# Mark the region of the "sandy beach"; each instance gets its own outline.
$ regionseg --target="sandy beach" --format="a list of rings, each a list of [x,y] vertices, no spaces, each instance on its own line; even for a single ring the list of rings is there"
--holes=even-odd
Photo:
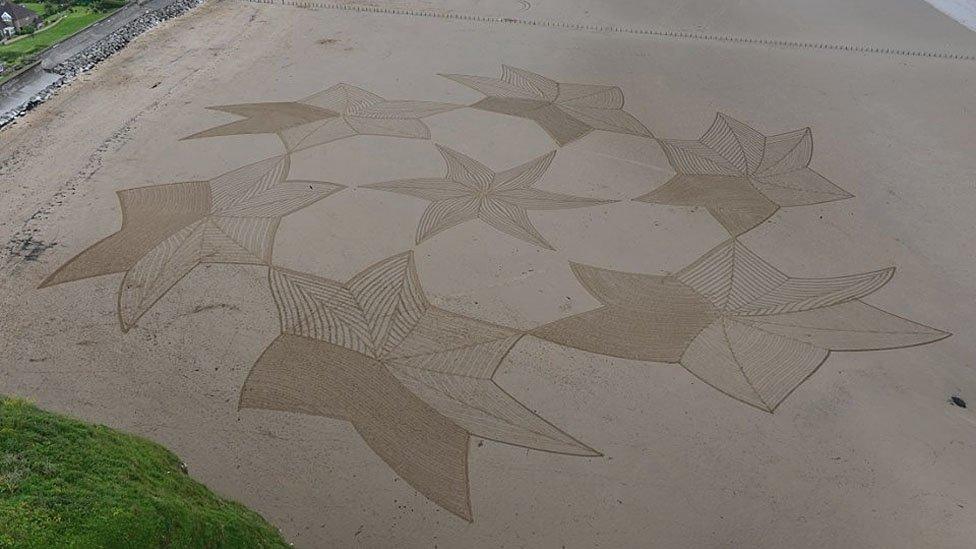
[[[144,34],[0,134],[0,392],[159,441],[182,457],[194,478],[263,514],[297,547],[970,547],[976,533],[976,283],[976,154],[976,62],[933,54],[976,55],[976,34],[921,2],[861,2],[819,6],[755,1],[715,14],[701,1],[670,11],[665,2],[374,2],[372,11],[213,0]],[[906,50],[909,55],[769,44],[760,40]],[[742,42],[634,33],[633,29],[750,37]],[[560,22],[556,25],[495,22],[485,17]]]

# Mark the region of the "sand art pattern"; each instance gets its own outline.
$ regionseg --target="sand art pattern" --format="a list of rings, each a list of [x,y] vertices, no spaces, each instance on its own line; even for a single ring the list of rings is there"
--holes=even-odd
[[[818,204],[852,197],[809,167],[813,152],[812,131],[808,128],[767,137],[752,128],[719,112],[710,128],[698,141],[660,140],[661,145],[676,175],[661,188],[634,199],[644,202],[688,206],[705,206],[732,236],[741,235],[769,218],[781,207]]]
[[[615,86],[564,83],[560,83],[530,71],[503,65],[501,79],[476,76],[447,74],[443,76],[483,93],[486,98],[472,105],[472,108],[519,117],[534,121],[552,137],[560,147],[582,138],[593,130],[602,130],[651,138],[651,134],[643,124],[631,115],[623,111],[624,97],[621,89]]]
[[[734,398],[770,413],[825,361],[830,351],[878,350],[920,345],[948,337],[947,333],[900,318],[858,300],[887,284],[894,272],[894,268],[833,278],[792,278],[779,271],[734,239],[723,243],[671,277],[620,272],[577,264],[571,266],[581,284],[605,306],[542,326],[530,333],[543,339],[608,356],[656,362],[678,363],[708,384]]]
[[[210,109],[237,115],[246,118],[189,136],[184,139],[251,134],[275,133],[290,153],[358,135],[371,135],[408,138],[430,139],[430,129],[419,119],[458,108],[459,105],[421,101],[389,101],[360,88],[346,84],[339,84],[295,102],[269,102],[217,106]]]
[[[177,183],[124,190],[118,193],[123,219],[120,231],[95,244],[58,269],[42,283],[41,287],[107,274],[125,272],[118,294],[118,315],[122,330],[126,331],[166,293],[197,265],[204,263],[270,264],[276,230],[282,217],[324,198],[344,188],[334,183],[287,180],[291,156],[283,155],[248,165],[206,181]]]
[[[372,449],[403,478],[436,503],[471,521],[467,471],[468,442],[470,435],[540,450],[586,456],[600,455],[528,410],[491,380],[502,361],[523,334],[515,330],[438,309],[428,303],[416,274],[411,251],[378,262],[344,283],[278,268],[271,269],[270,282],[280,316],[282,333],[255,364],[242,391],[241,406],[321,415],[350,421]]]
[[[766,220],[780,208],[848,199],[852,196],[809,168],[813,150],[810,128],[767,136],[721,112],[699,141],[656,140],[642,123],[623,110],[623,92],[616,86],[560,83],[526,70],[503,66],[501,78],[443,75],[487,96],[468,107],[533,120],[562,148],[597,129],[658,141],[677,175],[661,187],[634,200],[652,203],[705,207],[733,236],[679,272],[666,276],[622,272],[574,263],[570,266],[580,283],[602,306],[524,331],[453,313],[429,304],[410,250],[379,261],[343,282],[276,266],[272,248],[281,218],[345,188],[340,184],[288,179],[291,154],[361,134],[430,140],[430,130],[420,119],[465,106],[425,101],[389,100],[345,83],[297,101],[252,103],[211,107],[243,118],[187,138],[256,134],[277,134],[286,152],[206,180],[120,190],[122,229],[89,247],[48,276],[41,287],[121,272],[117,310],[122,331],[127,331],[195,266],[206,263],[236,263],[265,267],[282,331],[255,363],[241,391],[240,407],[317,415],[350,422],[374,452],[402,478],[436,504],[466,520],[473,520],[468,481],[468,449],[471,436],[548,452],[590,457],[601,454],[535,414],[493,380],[514,345],[527,336],[607,356],[681,366],[720,392],[770,414],[834,352],[893,349],[935,342],[950,335],[881,310],[860,300],[889,282],[895,268],[827,278],[789,277],[735,239]],[[542,249],[554,249],[530,221],[529,211],[578,208],[614,202],[539,189],[556,151],[497,172],[472,158],[439,144],[447,175],[373,183],[362,187],[429,201],[415,231],[417,245],[461,223],[476,221]]]
[[[388,191],[430,200],[431,204],[423,214],[415,236],[417,244],[449,228],[469,220],[479,219],[498,230],[524,241],[550,250],[554,249],[536,229],[528,217],[527,210],[548,210],[576,208],[613,202],[609,200],[590,199],[534,189],[533,185],[543,176],[555,155],[555,151],[513,168],[497,173],[467,156],[442,146],[436,145],[447,165],[447,174],[444,178],[412,179],[370,184],[361,187]]]

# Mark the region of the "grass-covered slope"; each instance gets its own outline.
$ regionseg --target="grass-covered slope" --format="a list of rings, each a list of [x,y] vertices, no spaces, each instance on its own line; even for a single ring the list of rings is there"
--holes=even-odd
[[[33,35],[23,37],[4,45],[0,45],[0,60],[13,65],[17,63],[21,58],[35,54],[68,37],[82,29],[110,15],[111,11],[99,12],[86,7],[77,6],[69,9],[59,15],[56,23],[52,21],[49,26],[39,30]]]
[[[0,547],[146,547],[286,547],[275,529],[255,513],[238,504],[222,499],[182,472],[179,459],[166,449],[150,441],[101,426],[87,424],[64,416],[48,413],[22,401],[0,397]]]

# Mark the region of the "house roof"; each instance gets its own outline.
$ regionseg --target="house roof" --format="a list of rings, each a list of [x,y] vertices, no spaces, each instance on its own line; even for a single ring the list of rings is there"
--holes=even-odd
[[[39,17],[36,13],[20,5],[8,0],[0,0],[0,13],[5,12],[9,13],[13,18],[15,20],[20,20],[26,18],[35,18]]]

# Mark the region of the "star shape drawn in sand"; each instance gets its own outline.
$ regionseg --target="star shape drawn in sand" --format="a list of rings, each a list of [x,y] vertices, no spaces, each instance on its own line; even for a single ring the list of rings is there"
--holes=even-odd
[[[806,128],[768,137],[725,114],[718,113],[712,125],[699,140],[660,140],[661,145],[676,175],[661,187],[634,200],[671,205],[705,207],[733,237],[743,234],[772,216],[781,207],[817,204],[853,197],[808,167],[813,155],[812,130]]]
[[[291,160],[287,154],[251,164],[208,180],[158,185],[124,190],[117,192],[122,212],[122,224],[119,231],[96,243],[70,260],[49,276],[39,287],[45,287],[102,275],[124,272],[118,295],[118,315],[122,330],[127,331],[173,286],[199,264],[222,263],[269,265],[276,231],[281,218],[341,190],[344,186],[327,182],[287,180]]]
[[[680,364],[697,377],[731,397],[770,413],[824,362],[831,351],[861,351],[903,348],[934,342],[951,335],[873,307],[859,300],[887,284],[895,270],[891,268],[859,274],[827,278],[792,278],[779,271],[733,238],[671,277],[621,272],[572,263],[572,268],[580,283],[604,305],[600,308],[556,321],[531,331],[533,335],[552,342],[600,354],[638,360]]]
[[[601,455],[527,409],[493,381],[493,375],[523,332],[452,313],[430,305],[420,285],[410,251],[377,262],[344,283],[276,267],[270,270],[270,285],[279,312],[282,334],[265,350],[247,377],[240,399],[240,407],[295,412],[349,421],[371,449],[408,483],[438,505],[467,520],[472,520],[468,476],[468,445],[471,436],[549,452],[583,456]]]
[[[346,84],[339,84],[326,90],[293,102],[266,102],[215,106],[208,109],[239,115],[245,118],[188,136],[184,139],[224,136],[273,133],[277,135],[288,152],[295,152],[356,135],[367,135],[430,139],[430,129],[419,119],[459,108],[460,105],[425,101],[389,100],[357,87]]]
[[[567,83],[561,83],[523,69],[503,65],[501,78],[447,74],[441,75],[484,94],[486,98],[472,105],[472,108],[524,118],[536,122],[560,146],[576,141],[594,130],[599,130],[652,138],[650,131],[637,119],[623,110],[624,98],[621,88],[614,86]]]
[[[362,188],[381,190],[422,198],[431,202],[421,217],[416,233],[417,244],[447,229],[470,220],[479,219],[498,230],[519,239],[550,250],[554,249],[532,224],[527,212],[531,210],[552,210],[576,208],[609,203],[616,201],[585,198],[540,190],[533,187],[544,174],[555,156],[554,151],[513,168],[497,173],[471,158],[441,145],[436,145],[447,165],[447,175],[442,178],[426,178],[399,180],[363,185]]]

